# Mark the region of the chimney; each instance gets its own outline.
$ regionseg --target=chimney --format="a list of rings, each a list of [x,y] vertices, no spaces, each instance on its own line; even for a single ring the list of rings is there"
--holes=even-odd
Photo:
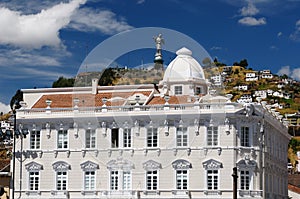
[[[97,94],[97,90],[99,79],[97,78],[93,78],[92,81],[92,94]]]

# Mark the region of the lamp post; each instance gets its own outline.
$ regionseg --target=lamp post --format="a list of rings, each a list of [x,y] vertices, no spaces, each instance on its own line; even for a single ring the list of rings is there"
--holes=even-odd
[[[238,176],[237,171],[237,167],[234,167],[233,170],[233,175],[232,173],[233,181],[233,199],[237,199],[237,182]]]
[[[27,129],[21,130],[22,126],[20,123],[19,128],[20,129],[17,129],[17,125],[16,110],[16,103],[13,108],[13,116],[14,122],[13,129],[14,127],[13,139],[13,165],[12,190],[12,199],[16,198],[15,197],[15,173],[16,165],[15,167],[16,159],[16,139],[19,138],[20,135],[21,139],[26,138],[26,135],[29,133]],[[22,169],[22,152],[21,154],[21,158],[20,163],[21,161],[20,169]],[[23,149],[23,141],[22,139],[21,146],[21,152]],[[21,182],[20,184],[20,194],[21,192]],[[20,173],[20,177],[22,174],[23,173]]]
[[[14,123],[14,127],[13,142],[13,171],[12,186],[12,199],[14,199],[15,193],[15,159],[16,143],[16,113],[15,106],[13,110]]]

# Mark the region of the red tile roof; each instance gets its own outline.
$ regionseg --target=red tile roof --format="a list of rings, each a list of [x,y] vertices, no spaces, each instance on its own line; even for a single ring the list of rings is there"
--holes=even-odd
[[[188,100],[190,97],[191,96],[184,95],[180,96],[170,96],[170,99],[168,101],[169,104],[190,104],[195,102],[195,98],[191,97],[191,98],[192,99]],[[161,97],[157,96],[155,97],[151,99],[153,100],[149,101],[148,105],[152,105],[165,104],[165,99]]]
[[[136,91],[134,92],[110,92],[94,94],[52,94],[44,95],[34,104],[32,108],[45,108],[47,107],[46,100],[51,100],[52,102],[50,106],[53,108],[70,108],[74,106],[73,99],[77,98],[79,101],[78,106],[81,107],[91,107],[95,106],[98,107],[103,105],[102,99],[104,98],[108,99],[117,98],[121,98],[118,100],[109,101],[105,104],[108,106],[114,105],[113,106],[123,105],[123,104],[127,98],[137,93],[140,93],[146,96],[150,96],[150,95],[152,91]]]
[[[288,190],[292,191],[296,193],[300,194],[300,188],[291,184],[288,184]]]

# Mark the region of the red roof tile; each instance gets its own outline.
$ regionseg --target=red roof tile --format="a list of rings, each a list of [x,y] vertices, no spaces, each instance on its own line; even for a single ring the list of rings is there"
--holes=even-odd
[[[46,100],[51,100],[52,102],[50,106],[53,108],[69,108],[73,107],[74,103],[73,104],[73,99],[77,98],[79,101],[78,106],[81,107],[91,107],[95,106],[98,107],[103,105],[102,99],[104,98],[108,99],[117,98],[121,98],[118,100],[109,101],[105,104],[108,106],[114,105],[113,106],[123,105],[123,104],[127,98],[137,93],[140,93],[146,96],[150,96],[150,95],[152,91],[136,91],[134,92],[112,92],[93,94],[54,94],[44,95],[34,104],[32,108],[45,108],[47,107]]]
[[[300,194],[300,188],[296,186],[289,184],[288,183],[288,188],[289,190],[294,192]]]
[[[168,101],[169,104],[190,104],[195,102],[195,98],[192,97],[189,101],[190,96],[184,95],[181,96],[170,96],[170,99]],[[152,105],[165,104],[165,99],[161,97],[157,96],[153,98],[152,97],[151,101],[149,101],[148,105]]]

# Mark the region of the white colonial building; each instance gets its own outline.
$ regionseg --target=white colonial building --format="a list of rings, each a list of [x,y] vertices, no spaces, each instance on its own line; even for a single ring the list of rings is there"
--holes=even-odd
[[[163,79],[158,86],[150,85],[97,86],[97,82],[94,78],[92,87],[24,89],[24,107],[17,111],[16,133],[24,133],[28,136],[16,138],[15,168],[14,175],[15,198],[106,198],[135,198],[139,199],[162,198],[233,198],[233,168],[237,167],[238,174],[237,193],[238,198],[263,199],[286,199],[288,194],[287,183],[287,149],[289,137],[286,126],[282,124],[280,115],[272,115],[263,104],[251,104],[243,105],[231,102],[225,97],[208,94],[209,88],[201,65],[193,58],[190,50],[183,48],[177,51],[177,56],[169,65],[165,72]]]

